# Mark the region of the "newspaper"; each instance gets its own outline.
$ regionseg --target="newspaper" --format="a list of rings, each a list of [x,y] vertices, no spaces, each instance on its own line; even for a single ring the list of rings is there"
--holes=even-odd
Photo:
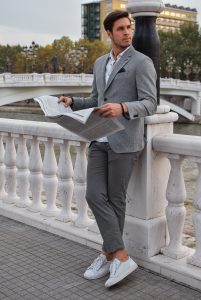
[[[105,118],[101,117],[97,114],[93,112],[99,108],[95,107],[76,111],[72,111],[70,107],[66,107],[61,103],[58,102],[59,99],[57,97],[49,96],[41,96],[33,99],[38,102],[46,117],[50,118],[53,121],[57,123],[61,126],[86,139],[90,141],[95,140],[104,136],[107,136],[112,134],[125,128],[116,118]]]

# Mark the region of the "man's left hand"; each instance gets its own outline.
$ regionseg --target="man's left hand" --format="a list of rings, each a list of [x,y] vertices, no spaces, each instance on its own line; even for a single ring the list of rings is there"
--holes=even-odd
[[[122,108],[120,104],[118,103],[106,103],[99,107],[99,108],[96,113],[97,113],[102,117],[106,118],[110,117],[114,117],[122,115]]]

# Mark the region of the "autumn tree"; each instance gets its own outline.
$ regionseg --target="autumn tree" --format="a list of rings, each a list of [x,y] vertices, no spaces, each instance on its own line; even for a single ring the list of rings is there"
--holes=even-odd
[[[167,69],[168,65],[168,60],[172,57],[173,63],[172,77],[175,77],[175,72],[179,67],[181,72],[180,77],[182,79],[186,79],[186,65],[189,60],[190,67],[189,65],[190,74],[189,77],[192,81],[195,77],[195,71],[196,73],[195,67],[198,71],[201,66],[201,35],[198,24],[185,24],[181,26],[179,31],[173,32],[168,31],[168,32],[163,31],[159,31],[161,47],[161,77],[167,77],[168,73]],[[201,75],[199,72],[199,79],[201,79]]]

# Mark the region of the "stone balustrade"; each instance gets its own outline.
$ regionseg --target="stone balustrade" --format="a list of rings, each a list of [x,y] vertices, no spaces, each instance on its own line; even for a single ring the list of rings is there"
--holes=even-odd
[[[75,94],[90,95],[93,79],[93,74],[55,74],[49,73],[39,74],[35,73],[29,74],[18,74],[4,73],[0,75],[0,92],[1,104],[3,105],[44,95],[63,94]],[[167,100],[172,110],[193,121],[195,115],[201,115],[201,83],[197,82],[187,81],[169,78],[161,78],[160,83],[161,104],[166,104]]]
[[[16,74],[8,73],[3,73],[5,74],[0,74],[0,87],[17,86],[23,86],[28,85],[28,86],[32,85],[33,86],[37,84],[38,85],[52,85],[60,83],[60,84],[64,83],[68,85],[75,84],[79,85],[83,85],[83,84],[88,86],[91,87],[93,79],[93,75],[91,74],[83,74],[85,73],[77,74],[60,74],[44,73],[42,74],[34,73]]]
[[[74,228],[82,228],[77,230],[74,239],[83,237],[82,227],[86,235],[86,227],[94,222],[93,218],[89,218],[88,214],[89,210],[85,199],[87,156],[86,158],[87,145],[87,141],[64,129],[57,124],[41,122],[1,119],[0,122],[0,211],[10,217],[9,212],[14,214],[16,219],[20,221],[24,218],[31,226],[34,219],[35,226],[42,228],[47,227],[47,220],[51,228],[52,220],[57,223],[63,223],[63,230],[68,232],[67,224],[71,226],[70,234],[74,234]],[[86,239],[82,241],[87,244]]]
[[[170,112],[168,106],[160,106],[156,115],[145,118],[146,125],[145,132],[147,144],[139,160],[135,165],[127,191],[127,207],[124,238],[127,248],[138,264],[168,277],[200,289],[201,283],[201,147],[201,137],[178,135],[173,134],[173,122],[177,120],[177,114]],[[56,124],[50,123],[3,119],[0,119],[0,213],[5,216],[84,244],[97,249],[101,249],[102,239],[85,200],[87,156],[87,141],[79,137]],[[194,200],[194,206],[195,210],[193,220],[195,228],[196,246],[195,250],[182,246],[182,236],[185,213],[184,203],[186,196],[181,164],[184,158],[188,158],[197,163],[199,172]]]
[[[153,149],[158,152],[163,154],[169,161],[171,166],[169,178],[167,187],[166,196],[168,203],[166,210],[166,214],[169,237],[169,243],[161,250],[163,254],[172,258],[178,259],[189,256],[187,262],[201,268],[201,137],[175,134],[170,135],[158,135],[153,138]],[[193,221],[195,230],[196,242],[196,249],[194,254],[190,256],[190,249],[182,245],[182,236],[186,212],[184,202],[186,199],[186,192],[181,164],[184,158],[189,159],[196,163],[199,171],[193,202],[194,210]]]

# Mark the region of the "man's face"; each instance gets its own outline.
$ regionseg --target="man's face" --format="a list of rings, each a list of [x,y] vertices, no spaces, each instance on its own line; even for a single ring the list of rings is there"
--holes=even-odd
[[[122,50],[127,48],[127,47],[131,45],[132,39],[132,31],[130,22],[128,18],[121,18],[114,22],[112,32],[108,31],[108,35],[111,39],[113,46],[117,47],[117,48]]]

